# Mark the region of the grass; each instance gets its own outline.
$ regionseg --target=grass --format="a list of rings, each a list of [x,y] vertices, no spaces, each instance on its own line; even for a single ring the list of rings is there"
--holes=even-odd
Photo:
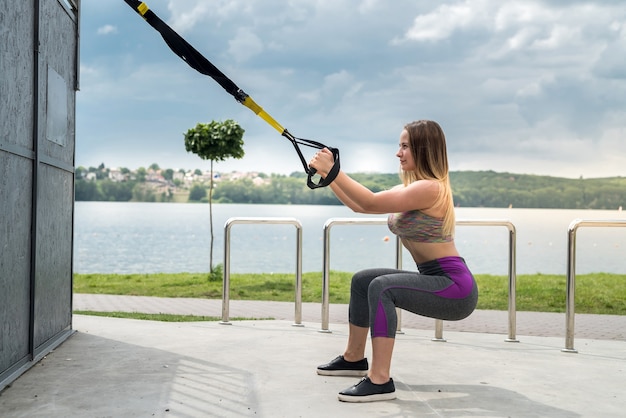
[[[222,299],[222,281],[209,281],[208,274],[182,273],[162,274],[74,274],[74,293],[80,293],[203,298]],[[576,275],[576,313],[626,315],[626,275],[599,273]],[[516,298],[516,309],[520,311],[565,312],[566,292],[566,275],[517,275]],[[295,276],[291,274],[230,274],[230,300],[242,300],[293,301],[295,297]],[[494,310],[508,310],[508,276],[476,275],[480,293],[477,309]],[[351,273],[331,271],[329,283],[330,303],[348,303]],[[322,302],[322,273],[303,273],[302,302]]]
[[[206,316],[167,314],[161,313],[157,314],[153,314],[134,312],[122,312],[116,311],[110,312],[74,310],[74,314],[108,317],[122,318],[129,319],[149,320],[165,322],[187,322],[210,321],[221,321],[221,317]],[[235,318],[229,318],[229,320],[237,321],[238,320],[250,320],[252,319],[259,320],[259,318],[242,318],[239,317]],[[265,320],[274,318],[261,318]]]

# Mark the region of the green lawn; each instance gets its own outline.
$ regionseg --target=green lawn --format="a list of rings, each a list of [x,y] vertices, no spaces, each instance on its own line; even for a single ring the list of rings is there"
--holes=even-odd
[[[222,281],[209,281],[209,274],[178,273],[176,274],[74,274],[74,293],[85,293],[152,296],[163,297],[182,297],[222,299]],[[626,315],[626,275],[599,273],[576,276],[576,313],[584,313]],[[565,312],[566,288],[566,275],[518,275],[516,290],[516,310],[521,311]],[[295,274],[271,274],[231,274],[230,299],[237,300],[293,301],[295,293]],[[508,310],[508,276],[476,275],[480,293],[477,309],[498,310]],[[348,303],[351,273],[332,271],[330,277],[330,303]],[[322,284],[322,273],[303,273],[302,302],[321,302]]]
[[[112,311],[114,312],[89,311],[75,310],[73,314],[86,315],[108,317],[157,321],[166,322],[184,322],[207,321],[222,321],[221,317],[190,315],[164,314],[164,313],[153,314],[133,312],[126,312]],[[236,317],[228,319],[234,321],[243,320],[248,320],[252,319],[259,320],[259,318],[246,318]],[[266,320],[271,318],[261,318]]]

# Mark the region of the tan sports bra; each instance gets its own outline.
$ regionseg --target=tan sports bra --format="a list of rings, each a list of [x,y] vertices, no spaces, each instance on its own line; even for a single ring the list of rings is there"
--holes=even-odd
[[[452,235],[443,236],[443,219],[430,216],[418,210],[413,210],[404,212],[390,214],[388,218],[388,226],[391,232],[403,239],[419,242],[430,243],[441,243],[453,241]]]

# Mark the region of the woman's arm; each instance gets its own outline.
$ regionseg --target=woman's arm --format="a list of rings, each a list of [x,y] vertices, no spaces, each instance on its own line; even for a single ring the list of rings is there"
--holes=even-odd
[[[364,212],[363,208],[361,207],[347,196],[340,188],[335,186],[333,181],[330,185],[331,189],[339,200],[346,206],[351,209],[355,212],[360,213]],[[339,174],[342,174],[341,170]]]
[[[340,171],[335,180],[331,183],[330,187],[342,203],[357,212],[376,214],[398,212],[420,209],[426,209],[432,207],[436,202],[439,190],[439,184],[434,181],[426,180],[416,181],[405,187],[396,187],[392,189],[375,193]],[[329,150],[323,149],[316,154],[311,161],[310,166],[314,168],[323,176],[327,175],[334,162],[332,154]]]
[[[412,210],[422,210],[430,208],[435,205],[438,196],[439,186],[438,182],[427,180],[416,181],[405,187],[401,186],[395,187],[389,190],[381,191],[375,193],[348,176],[342,170],[330,186],[335,194],[341,193],[347,200],[351,201],[352,206],[346,205],[357,212],[375,214],[402,212]]]
[[[315,155],[310,162],[309,166],[316,169],[318,174],[326,178],[334,163],[334,158],[331,152],[325,148]],[[339,200],[346,206],[355,212],[362,213],[364,212],[363,208],[347,196],[342,189],[336,186],[334,180],[329,186]],[[338,176],[345,175],[340,169]],[[330,154],[330,161],[329,157]]]
[[[330,187],[339,200],[355,212],[360,213],[375,213],[368,210],[352,198],[344,189],[346,185],[341,183],[349,182],[353,183],[351,187],[356,188],[362,188],[361,194],[372,193],[371,191],[350,177],[342,171],[340,171],[337,177],[330,185]],[[337,180],[341,177],[345,178],[337,182]],[[378,213],[385,213],[383,212],[375,212]]]

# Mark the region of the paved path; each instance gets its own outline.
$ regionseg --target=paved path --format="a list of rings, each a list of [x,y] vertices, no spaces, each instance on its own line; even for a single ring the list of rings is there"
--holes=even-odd
[[[464,321],[444,323],[446,343],[432,342],[434,321],[402,312],[403,333],[397,336],[392,367],[397,400],[367,404],[348,404],[337,401],[337,392],[357,382],[355,378],[316,375],[315,367],[339,354],[345,346],[348,331],[346,305],[330,305],[329,333],[320,332],[321,304],[303,303],[301,326],[294,327],[295,304],[286,302],[230,301],[229,317],[275,318],[271,320],[232,321],[229,327],[213,321],[175,323],[78,315],[72,316],[73,335],[0,393],[0,417],[9,418],[160,417],[164,418],[247,417],[289,418],[298,417],[430,417],[437,418],[478,417],[623,418],[626,407],[623,384],[626,379],[626,316],[576,315],[576,354],[564,351],[565,314],[517,312],[518,343],[505,343],[508,320],[506,311],[477,311]],[[74,309],[83,310],[189,314],[221,317],[222,300],[95,295],[75,294]]]
[[[75,294],[73,310],[110,312],[114,311],[127,312],[181,314],[222,317],[222,299],[168,298],[137,296],[125,296],[90,294]],[[626,341],[626,316],[577,314],[575,318],[575,338]],[[566,321],[564,313],[516,312],[514,336],[526,336],[565,337]],[[444,321],[444,331],[452,331],[509,335],[507,311],[476,310],[468,319],[460,321]],[[276,302],[231,300],[229,306],[229,319],[240,318],[267,318],[295,321],[295,304],[291,302]],[[415,329],[434,330],[434,320],[422,317],[403,311],[401,319],[402,329]],[[321,303],[302,303],[302,321],[321,324]],[[345,324],[347,320],[347,304],[332,304],[329,309],[329,324]]]

